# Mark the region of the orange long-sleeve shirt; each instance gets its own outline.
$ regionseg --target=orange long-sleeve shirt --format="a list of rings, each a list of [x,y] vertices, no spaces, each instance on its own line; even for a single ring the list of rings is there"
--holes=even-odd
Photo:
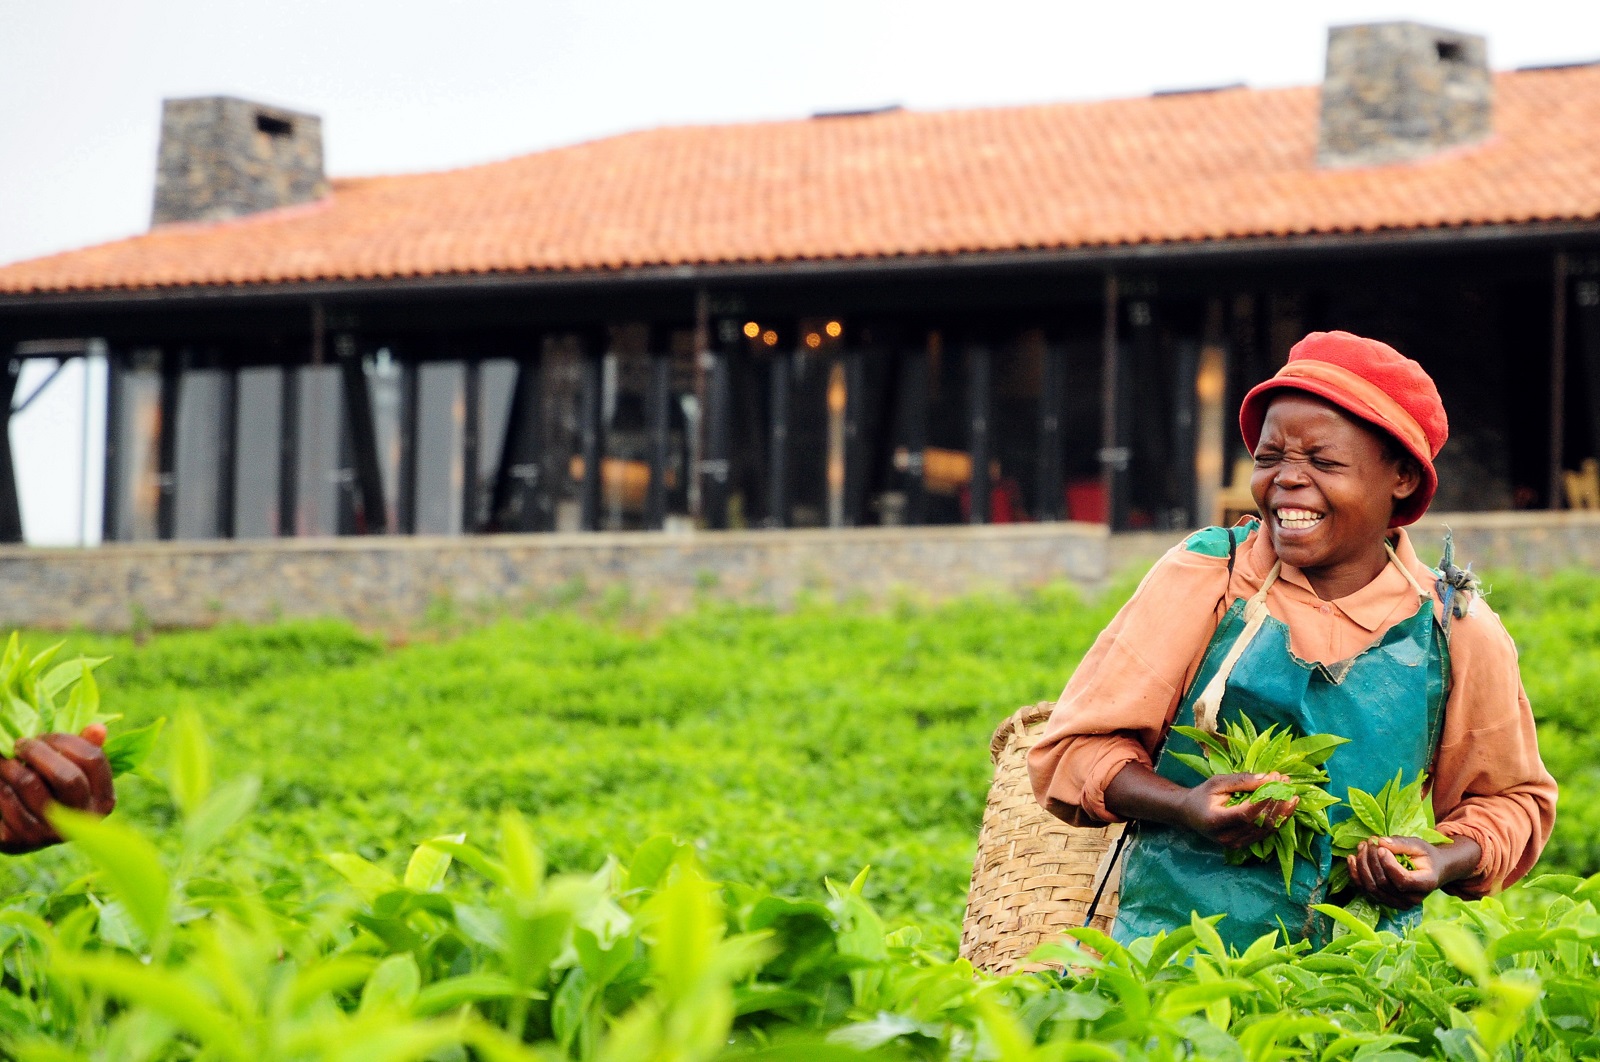
[[[1121,768],[1134,761],[1150,765],[1162,734],[1194,676],[1218,622],[1234,600],[1255,594],[1277,559],[1265,534],[1255,533],[1239,548],[1231,580],[1226,559],[1175,547],[1158,562],[1088,652],[1067,685],[1028,761],[1035,796],[1048,811],[1073,824],[1096,824],[1118,820],[1105,806],[1105,789]],[[1484,853],[1474,876],[1452,887],[1465,896],[1485,895],[1518,880],[1533,866],[1549,837],[1554,821],[1558,787],[1540,760],[1533,716],[1520,678],[1515,647],[1497,616],[1478,598],[1466,617],[1452,620],[1450,639],[1452,683],[1432,772],[1432,800],[1441,833],[1476,840]],[[1269,612],[1288,626],[1292,651],[1303,660],[1326,663],[1347,659],[1377,641],[1388,628],[1416,613],[1417,593],[1392,564],[1367,586],[1344,598],[1324,602],[1299,570],[1286,565],[1266,598]],[[1397,556],[1426,588],[1436,577],[1421,563],[1403,529],[1396,544]]]

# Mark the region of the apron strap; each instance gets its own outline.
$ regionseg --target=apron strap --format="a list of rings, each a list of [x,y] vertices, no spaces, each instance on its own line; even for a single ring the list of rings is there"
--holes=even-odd
[[[1258,633],[1269,614],[1265,603],[1268,592],[1278,579],[1282,566],[1281,560],[1275,563],[1259,589],[1247,602],[1244,609],[1245,626],[1196,702],[1194,708],[1196,724],[1200,729],[1215,733],[1221,701],[1229,677],[1238,660]]]
[[[1407,567],[1399,558],[1391,543],[1386,539],[1384,543],[1388,558],[1401,573],[1422,601],[1432,601],[1432,594],[1422,587]]]
[[[1195,703],[1194,712],[1197,727],[1208,732],[1215,733],[1223,694],[1234,666],[1262,627],[1268,614],[1265,602],[1267,594],[1281,574],[1282,560],[1275,563],[1258,592],[1249,599],[1244,610],[1245,626],[1240,636],[1230,648],[1216,672]],[[1432,601],[1432,595],[1420,585],[1414,576],[1401,561],[1390,543],[1386,539],[1384,544],[1388,559],[1400,572],[1422,601]]]

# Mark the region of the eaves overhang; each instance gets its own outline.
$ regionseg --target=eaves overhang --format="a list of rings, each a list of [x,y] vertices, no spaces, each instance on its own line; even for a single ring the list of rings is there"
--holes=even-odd
[[[686,285],[712,287],[860,278],[911,279],[936,272],[995,272],[1049,270],[1112,272],[1235,265],[1252,266],[1325,257],[1344,259],[1364,255],[1436,254],[1447,251],[1526,251],[1545,247],[1557,249],[1600,238],[1600,218],[1572,220],[1468,225],[1175,242],[968,252],[949,254],[643,266],[624,269],[471,273],[218,285],[193,285],[15,293],[0,293],[0,311],[111,311],[153,308],[219,307],[231,303],[267,304],[310,299],[374,299],[559,292],[564,290]]]

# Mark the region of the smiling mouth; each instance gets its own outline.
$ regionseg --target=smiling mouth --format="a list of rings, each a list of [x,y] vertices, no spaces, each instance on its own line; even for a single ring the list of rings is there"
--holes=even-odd
[[[1287,530],[1304,530],[1314,527],[1324,518],[1324,514],[1308,510],[1295,508],[1280,508],[1274,511],[1279,526]]]

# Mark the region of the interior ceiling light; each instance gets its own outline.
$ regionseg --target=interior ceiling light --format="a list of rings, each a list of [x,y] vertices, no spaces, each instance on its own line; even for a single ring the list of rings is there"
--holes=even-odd
[[[743,330],[744,334],[749,338],[755,338],[760,334],[761,330],[759,324],[754,321],[749,321],[744,325]]]

